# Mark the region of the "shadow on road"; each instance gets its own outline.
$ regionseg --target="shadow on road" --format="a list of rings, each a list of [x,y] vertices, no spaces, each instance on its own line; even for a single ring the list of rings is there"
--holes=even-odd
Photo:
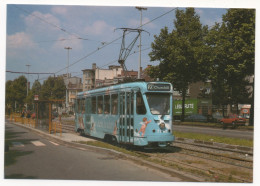
[[[26,151],[14,149],[12,149],[10,148],[17,144],[28,144],[32,141],[38,140],[36,139],[24,139],[23,140],[22,135],[28,132],[16,132],[12,131],[12,127],[7,127],[5,131],[5,146],[4,163],[4,167],[9,166],[13,164],[17,161],[17,158],[23,156],[33,153],[33,151]]]

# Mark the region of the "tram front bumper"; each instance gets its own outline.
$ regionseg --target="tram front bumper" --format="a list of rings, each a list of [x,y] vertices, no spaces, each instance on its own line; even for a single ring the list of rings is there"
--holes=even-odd
[[[150,142],[173,142],[174,140],[174,136],[172,135],[151,135],[147,136],[147,141]]]

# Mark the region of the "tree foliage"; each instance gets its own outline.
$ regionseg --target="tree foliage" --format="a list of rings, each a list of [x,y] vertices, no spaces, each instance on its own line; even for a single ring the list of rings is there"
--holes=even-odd
[[[55,99],[64,99],[65,97],[65,95],[66,87],[62,78],[63,77],[56,77],[58,78],[53,77],[49,77],[43,84],[41,88],[40,95],[40,99],[44,100]]]
[[[10,110],[14,110],[16,104],[16,108],[20,110],[24,107],[24,106],[26,102],[28,106],[28,110],[32,108],[32,104],[34,100],[34,95],[39,95],[40,100],[59,99],[64,99],[65,97],[66,86],[65,85],[62,77],[50,77],[45,81],[44,81],[43,85],[38,81],[36,80],[32,86],[32,87],[28,92],[28,97],[27,94],[27,80],[24,76],[20,76],[20,77],[12,81],[10,80],[6,82],[6,109]]]
[[[211,76],[212,83],[214,90],[214,103],[220,105],[244,103],[248,102],[249,93],[247,87],[249,83],[246,77],[250,76],[254,74],[255,50],[255,10],[251,9],[229,9],[225,15],[223,15],[223,24],[216,24],[209,32],[207,38],[207,44],[210,46],[212,63]]]
[[[176,20],[174,20],[174,24],[175,28],[170,33],[167,27],[163,28],[158,36],[154,36],[155,39],[151,46],[152,46],[152,52],[148,55],[150,55],[151,61],[160,61],[160,64],[156,67],[150,69],[149,73],[152,77],[157,76],[162,80],[167,81],[172,83],[175,90],[179,91],[182,95],[182,120],[184,116],[184,106],[187,89],[189,84],[197,81],[204,80],[208,77],[208,68],[209,66],[206,52],[208,47],[205,45],[204,38],[207,33],[207,27],[203,27],[200,22],[200,18],[195,12],[194,8],[187,8],[186,11],[182,10],[176,10]]]
[[[216,23],[209,31],[207,26],[202,26],[200,22],[199,17],[195,12],[193,8],[188,8],[185,10],[177,10],[174,22],[174,29],[170,32],[167,27],[163,28],[158,36],[154,36],[154,41],[152,44],[152,52],[149,54],[151,61],[160,61],[159,65],[149,68],[148,74],[154,78],[158,77],[162,80],[171,82],[176,90],[182,94],[183,103],[182,104],[183,109],[182,116],[184,115],[184,105],[185,97],[189,84],[208,79],[212,80],[213,94],[213,103],[217,105],[222,105],[244,103],[251,103],[253,106],[253,100],[248,98],[254,93],[249,91],[248,87],[253,85],[249,83],[248,77],[254,75],[255,51],[255,9],[228,9],[226,14],[222,18],[222,23]]]

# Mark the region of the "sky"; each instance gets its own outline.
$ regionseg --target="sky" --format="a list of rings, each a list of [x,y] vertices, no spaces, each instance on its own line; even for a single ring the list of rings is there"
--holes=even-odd
[[[91,6],[83,5],[79,6],[67,5],[27,5],[7,4],[6,41],[6,71],[23,72],[54,73],[57,75],[67,73],[67,66],[69,62],[68,72],[73,76],[82,77],[82,70],[91,68],[92,63],[96,63],[97,67],[105,69],[110,65],[118,65],[119,54],[122,41],[123,30],[118,28],[136,28],[140,27],[140,12],[133,6]],[[144,69],[148,65],[156,65],[156,62],[150,62],[149,53],[151,50],[151,44],[154,39],[154,35],[159,35],[162,28],[167,27],[171,31],[174,26],[175,12],[178,7],[152,7],[146,6],[147,10],[142,11],[142,23],[145,25],[141,28],[146,32],[142,32],[141,39],[142,50],[141,55],[141,65]],[[222,21],[222,15],[226,13],[226,8],[196,8],[196,13],[200,16],[201,24],[211,26]],[[128,70],[138,70],[139,56],[139,39],[138,39],[125,63]],[[33,83],[38,78],[42,81],[46,79],[49,75],[31,75],[29,77],[29,81]],[[132,32],[126,35],[126,47],[137,36],[137,32]],[[20,76],[21,74],[6,73],[6,80],[12,80]],[[71,47],[72,49],[68,51],[65,47]]]

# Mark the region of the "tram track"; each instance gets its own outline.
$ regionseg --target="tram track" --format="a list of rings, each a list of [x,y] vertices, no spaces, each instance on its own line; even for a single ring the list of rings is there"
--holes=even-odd
[[[131,151],[139,155],[147,160],[175,169],[184,171],[197,176],[205,177],[207,179],[204,181],[219,181],[244,182],[251,183],[253,178],[253,153],[242,151],[234,151],[234,149],[230,149],[211,146],[207,146],[198,144],[188,143],[182,143],[182,141],[175,141],[173,145],[168,148],[164,149],[151,151],[149,150],[134,150],[134,147]],[[74,125],[66,123],[67,124],[63,124],[63,129],[67,132],[75,133],[74,129]],[[120,145],[120,147],[125,148],[125,147]]]
[[[231,150],[230,152],[228,149],[226,149],[214,148],[202,146],[195,145],[193,144],[189,144],[175,143],[175,144],[170,147],[173,147],[180,148],[189,152],[201,153],[204,154],[216,157],[224,158],[226,159],[240,162],[253,163],[253,155],[252,153],[244,152],[238,152],[240,151],[235,152]]]
[[[157,157],[153,154],[147,154],[146,152],[142,152],[138,151],[140,152],[134,152],[141,156],[145,156],[145,157],[154,161],[159,161],[161,164],[170,166],[171,167],[176,168],[181,171],[187,172],[193,174],[197,176],[201,176],[209,180],[206,181],[220,181],[225,180],[225,181],[229,179],[230,175],[229,174],[227,178],[227,174],[222,172],[221,170],[214,170],[211,168],[204,168],[200,166],[196,165],[194,165],[191,163],[186,163],[182,161],[181,162],[179,158],[173,159],[174,158]],[[234,182],[243,182],[241,183],[248,182],[252,182],[252,179],[242,178],[240,176],[232,175],[232,178]],[[173,154],[176,156],[178,154],[195,157],[197,159],[199,158],[197,157],[189,154],[181,153],[178,152]],[[204,160],[208,160],[212,161],[212,159],[209,159],[203,158]],[[251,168],[245,168],[247,169],[251,171]],[[232,166],[238,166],[233,164],[232,164]],[[222,162],[217,162],[220,163],[224,163]],[[246,167],[241,167],[244,168]]]

